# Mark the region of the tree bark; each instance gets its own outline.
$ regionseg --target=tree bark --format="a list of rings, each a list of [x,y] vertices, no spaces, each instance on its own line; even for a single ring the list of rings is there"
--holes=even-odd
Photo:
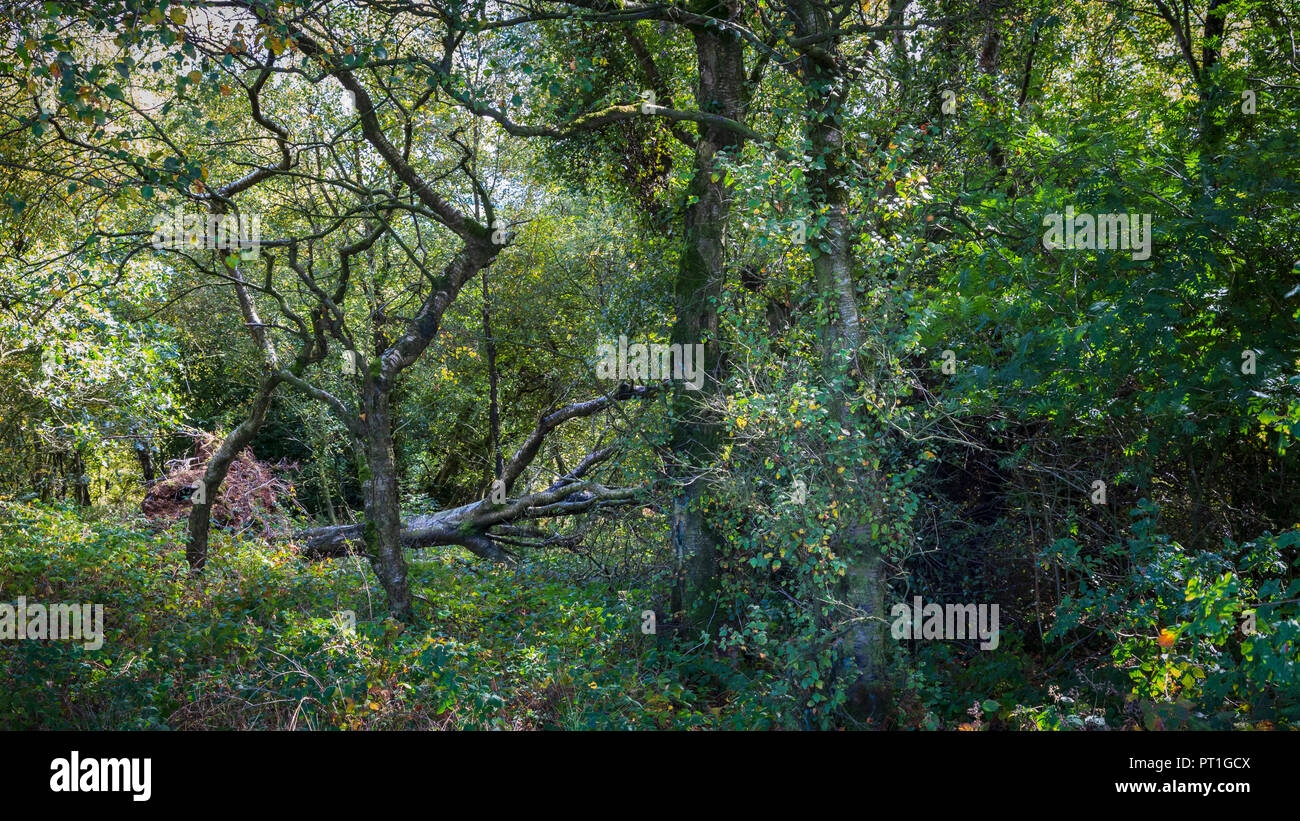
[[[848,423],[846,400],[863,371],[857,362],[862,340],[862,326],[853,274],[855,265],[846,181],[848,177],[843,141],[843,108],[847,95],[847,80],[838,51],[838,38],[831,37],[818,52],[804,55],[802,62],[805,97],[805,134],[814,163],[808,173],[813,212],[826,220],[815,240],[813,265],[822,311],[823,380],[828,391],[832,416],[842,424]],[[846,625],[844,651],[851,678],[848,690],[851,705],[875,717],[887,713],[889,688],[886,678],[887,644],[886,593],[883,555],[872,539],[869,528],[853,527],[842,533],[837,548],[848,564],[842,595],[860,614]],[[853,509],[875,493],[876,476],[860,469],[837,480],[832,474],[833,491],[847,509]],[[798,0],[794,5],[800,36],[824,35],[836,28],[828,6],[809,0]],[[899,19],[909,0],[893,0],[890,21]]]
[[[152,485],[156,477],[156,473],[148,443],[137,440],[133,443],[133,447],[140,465],[143,484],[147,487]]]
[[[201,572],[207,563],[211,511],[231,464],[241,451],[250,444],[263,424],[274,392],[280,380],[277,374],[267,374],[261,383],[249,415],[239,426],[226,437],[207,463],[201,482],[202,502],[193,502],[188,520],[188,540],[185,554],[192,573]]]
[[[71,466],[73,475],[74,500],[81,507],[89,507],[91,503],[89,480],[82,450],[79,446],[74,452]]]
[[[717,160],[720,153],[740,151],[745,139],[736,130],[716,125],[702,126],[689,191],[694,200],[685,213],[684,226],[685,239],[676,280],[677,315],[670,341],[685,345],[703,342],[707,377],[701,391],[688,391],[678,384],[673,402],[675,422],[671,443],[673,481],[678,485],[673,504],[671,535],[676,574],[671,606],[686,624],[701,625],[711,617],[717,571],[717,538],[694,503],[708,492],[706,484],[696,476],[700,467],[710,461],[720,442],[720,425],[708,415],[707,404],[725,374],[725,358],[718,336],[718,306],[726,279],[725,230],[729,212],[729,193]],[[709,27],[692,28],[697,54],[698,74],[697,105],[704,110],[741,123],[745,115],[744,41],[732,32]],[[734,16],[736,9],[731,5],[717,10],[723,16]]]
[[[398,525],[398,540],[404,549],[421,549],[440,546],[462,546],[481,557],[496,562],[509,563],[512,556],[496,541],[501,534],[518,543],[525,537],[533,537],[537,546],[566,543],[566,539],[551,537],[535,541],[540,534],[519,525],[528,519],[552,518],[586,513],[601,507],[631,504],[638,498],[641,488],[607,488],[598,484],[578,481],[579,470],[545,490],[509,500],[502,506],[483,499],[455,508],[415,517]],[[367,536],[375,530],[369,521],[363,524],[314,528],[294,535],[308,558],[327,558],[347,555],[357,543],[373,552],[372,541]],[[366,553],[373,560],[374,552]]]
[[[365,540],[372,565],[388,597],[390,609],[397,618],[406,621],[412,617],[412,605],[407,576],[407,567],[402,550],[400,492],[395,462],[389,392],[367,380],[363,404],[366,438],[363,444],[365,459],[362,481],[367,521],[364,527]]]

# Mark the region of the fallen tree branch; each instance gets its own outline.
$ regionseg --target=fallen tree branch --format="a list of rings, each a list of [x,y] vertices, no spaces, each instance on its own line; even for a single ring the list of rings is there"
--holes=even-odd
[[[501,563],[513,563],[513,556],[500,545],[504,536],[526,536],[543,539],[543,543],[559,543],[563,541],[541,531],[519,527],[519,522],[573,515],[600,508],[633,503],[643,490],[639,487],[608,488],[594,483],[572,482],[497,504],[485,499],[456,508],[414,517],[404,522],[400,533],[403,548],[422,549],[441,546],[462,546],[482,558]],[[344,556],[363,545],[366,524],[362,523],[309,529],[295,534],[295,540],[302,545],[301,553],[308,558],[327,558]],[[493,527],[500,530],[499,536],[491,532]]]

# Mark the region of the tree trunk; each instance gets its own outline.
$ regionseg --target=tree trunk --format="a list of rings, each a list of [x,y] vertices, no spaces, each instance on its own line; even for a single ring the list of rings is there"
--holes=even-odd
[[[203,500],[193,502],[188,521],[188,537],[186,556],[192,572],[197,573],[203,570],[207,559],[211,511],[231,464],[241,451],[248,446],[263,424],[275,389],[279,382],[279,377],[273,373],[264,378],[248,418],[226,437],[208,462],[200,482],[201,494],[196,491],[195,497]]]
[[[679,486],[673,503],[672,540],[676,574],[671,606],[688,624],[703,624],[710,618],[717,571],[717,540],[700,511],[690,504],[708,491],[703,482],[694,478],[700,466],[708,463],[720,443],[719,424],[705,416],[705,406],[724,374],[725,362],[719,341],[717,308],[725,281],[725,228],[729,212],[728,191],[718,167],[717,154],[741,149],[745,138],[730,129],[710,125],[701,129],[689,192],[696,200],[687,209],[684,224],[685,243],[679,264],[676,283],[677,316],[670,341],[685,345],[703,342],[707,377],[701,391],[689,391],[678,385],[673,404],[676,421],[671,444],[673,477]],[[733,33],[712,28],[693,29],[699,74],[698,107],[740,122],[745,118],[744,42]]]
[[[362,479],[367,521],[364,527],[364,538],[373,568],[387,594],[390,609],[396,618],[406,621],[412,617],[412,605],[407,578],[407,568],[402,549],[402,524],[400,512],[400,492],[395,460],[389,393],[368,380],[364,392],[364,424],[366,436],[362,446],[365,462]]]
[[[147,487],[152,485],[156,477],[156,473],[148,443],[137,440],[133,443],[133,447],[140,465],[143,484]]]
[[[249,416],[222,443],[215,454],[209,459],[204,475],[200,481],[201,501],[192,504],[188,525],[187,559],[192,573],[199,573],[206,564],[210,526],[211,510],[231,463],[256,435],[263,425],[273,394],[281,380],[278,358],[274,344],[266,332],[266,325],[262,322],[255,303],[246,286],[241,268],[236,265],[231,273],[240,310],[253,341],[264,356],[264,373]],[[224,212],[223,208],[215,207],[215,212]],[[214,261],[219,255],[214,252]]]
[[[862,328],[854,279],[854,254],[848,208],[843,137],[843,107],[848,92],[836,39],[830,39],[819,54],[804,56],[805,134],[814,163],[808,174],[814,216],[825,218],[825,225],[814,240],[814,269],[822,311],[823,380],[828,391],[831,414],[842,425],[848,422],[846,401],[855,380],[863,377],[857,359],[862,340]],[[848,693],[851,704],[860,711],[879,716],[887,710],[886,658],[887,654],[886,582],[883,572],[883,556],[872,540],[869,527],[854,527],[844,532],[836,547],[849,566],[841,593],[859,614],[846,628],[844,651],[851,678]],[[875,494],[876,476],[861,469],[838,479],[831,476],[835,494],[846,509],[853,510]],[[802,27],[801,36],[825,34],[834,27],[826,6],[802,0],[796,6]],[[899,10],[906,4],[894,3]]]
[[[87,507],[91,506],[90,483],[82,451],[80,447],[74,452],[72,463],[74,498],[79,507]]]

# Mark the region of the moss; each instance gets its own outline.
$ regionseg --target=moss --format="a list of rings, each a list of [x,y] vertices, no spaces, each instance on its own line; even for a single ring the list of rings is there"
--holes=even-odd
[[[486,242],[491,242],[492,230],[488,227],[477,221],[472,218],[466,217],[464,223],[468,231],[469,231],[477,237]]]

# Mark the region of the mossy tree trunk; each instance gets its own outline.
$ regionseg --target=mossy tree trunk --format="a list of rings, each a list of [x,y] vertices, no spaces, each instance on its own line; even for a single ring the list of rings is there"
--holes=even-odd
[[[703,343],[707,377],[701,391],[690,391],[679,385],[674,398],[675,424],[671,443],[673,479],[676,483],[671,534],[676,570],[672,607],[688,625],[705,625],[711,616],[716,581],[718,554],[717,540],[698,504],[708,489],[698,472],[715,456],[721,437],[718,421],[712,419],[707,404],[725,373],[725,353],[718,337],[718,308],[726,278],[726,232],[730,194],[719,165],[719,154],[739,151],[745,138],[732,128],[706,124],[700,128],[689,192],[691,201],[684,218],[684,244],[676,278],[677,315],[670,341],[684,345]],[[744,43],[736,34],[708,26],[691,29],[696,46],[698,73],[697,104],[700,109],[741,123],[746,116]],[[735,6],[719,4],[708,11],[726,18],[737,14]]]
[[[854,273],[856,266],[846,182],[850,175],[845,156],[844,131],[849,78],[839,52],[834,7],[809,0],[797,0],[792,4],[798,36],[818,42],[817,49],[803,53],[800,76],[804,87],[805,137],[813,162],[808,171],[812,216],[822,228],[809,234],[821,314],[822,377],[828,392],[832,416],[841,426],[851,424],[847,402],[864,370],[858,359],[863,337]],[[841,593],[857,614],[844,627],[844,657],[851,679],[848,690],[851,705],[861,712],[881,717],[888,709],[887,653],[888,627],[886,606],[887,590],[884,557],[867,526],[855,525],[843,531],[836,546],[848,565]],[[877,475],[867,470],[859,469],[832,476],[833,491],[843,510],[860,511],[880,491]],[[894,0],[889,20],[897,23],[908,0]],[[869,518],[879,510],[866,511]]]

